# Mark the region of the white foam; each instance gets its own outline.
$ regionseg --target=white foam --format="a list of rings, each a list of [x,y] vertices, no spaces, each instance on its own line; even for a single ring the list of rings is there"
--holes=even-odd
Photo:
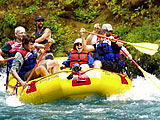
[[[24,105],[24,103],[20,102],[18,98],[19,97],[17,97],[14,95],[10,96],[7,96],[6,99],[6,104],[9,106],[16,107]]]
[[[152,82],[148,80],[144,80],[146,79],[142,77],[138,77],[132,81],[133,86],[132,86],[131,90],[130,90],[124,94],[118,95],[113,95],[109,97],[107,97],[107,100],[111,101],[114,100],[149,100],[160,101],[160,90],[158,89],[157,88],[154,84],[150,83]]]
[[[15,107],[23,105],[24,104],[20,102],[18,98],[19,97],[13,96],[15,95],[11,96],[7,96],[7,94],[6,96],[5,98],[5,94],[3,98],[3,95],[0,99],[0,101],[3,100],[3,102],[6,102],[3,104],[7,104],[9,106]],[[0,92],[1,92],[6,94],[6,88],[5,83],[6,85],[6,80],[7,74],[4,72],[0,72]]]

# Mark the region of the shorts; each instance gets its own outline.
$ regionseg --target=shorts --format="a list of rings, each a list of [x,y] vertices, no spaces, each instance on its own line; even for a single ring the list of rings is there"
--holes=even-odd
[[[54,57],[52,52],[46,52],[42,58],[42,60],[48,60],[46,59],[54,60]]]
[[[21,77],[22,80],[25,81],[27,80],[31,73],[33,69],[30,70],[23,75]],[[36,73],[37,72],[34,72],[31,78],[32,79],[30,80],[35,79],[39,77]]]
[[[116,63],[117,62],[103,60],[102,62],[101,60],[102,65],[102,69],[110,71],[119,73],[122,72],[122,68],[120,64]]]

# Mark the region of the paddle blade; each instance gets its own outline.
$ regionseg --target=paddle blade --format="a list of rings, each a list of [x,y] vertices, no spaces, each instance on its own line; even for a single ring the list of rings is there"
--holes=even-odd
[[[129,44],[133,46],[138,50],[141,52],[151,55],[154,55],[158,50],[158,46],[159,48],[158,44],[148,43],[126,43]]]
[[[145,71],[139,66],[138,68],[140,69],[144,76],[146,80],[151,81],[160,91],[160,80],[159,80],[153,75],[149,73],[148,73]]]

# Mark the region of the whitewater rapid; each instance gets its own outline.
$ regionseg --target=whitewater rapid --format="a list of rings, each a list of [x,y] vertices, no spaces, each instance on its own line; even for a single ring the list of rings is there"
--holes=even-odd
[[[145,80],[145,79],[146,78],[142,77],[137,76],[137,78],[132,80],[132,88],[124,94],[117,95],[113,95],[109,97],[106,98],[107,101],[115,101],[119,100],[120,101],[137,100],[145,100],[160,101],[160,90],[156,88],[155,84],[154,86],[150,81]],[[12,95],[13,96],[7,96],[6,91],[6,89],[4,85],[6,82],[6,73],[0,73],[0,93],[3,94],[5,94],[3,95],[5,96],[1,95],[0,100],[0,102],[4,102],[5,100],[5,104],[9,105],[7,106],[12,106],[14,107],[23,105],[24,104],[20,102],[17,97]]]

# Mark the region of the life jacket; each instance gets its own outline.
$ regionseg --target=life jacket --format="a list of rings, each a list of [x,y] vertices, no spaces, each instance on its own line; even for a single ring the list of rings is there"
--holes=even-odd
[[[44,27],[41,31],[37,32],[36,30],[33,34],[34,38],[37,39],[42,36],[44,31],[45,31],[46,28]],[[48,40],[45,40],[39,43],[40,44],[44,44],[48,43]]]
[[[109,46],[109,43],[105,42],[104,42],[102,44],[98,43],[100,44],[97,44],[96,51],[96,55],[95,53],[94,59],[97,60],[104,61],[102,60],[110,61],[118,63],[122,66],[123,66],[123,64],[120,58],[120,54],[119,53],[115,53],[110,44]]]
[[[30,70],[34,68],[34,66],[38,63],[36,61],[37,55],[38,54],[33,52],[35,51],[30,52],[23,49],[19,49],[18,52],[20,52],[22,55],[24,59],[24,62],[21,68],[19,73],[18,73],[20,77]]]
[[[21,42],[19,43],[15,41],[10,41],[7,43],[9,43],[12,49],[9,51],[9,57],[8,55],[9,58],[14,57],[19,48],[22,44]],[[13,64],[13,59],[8,61],[9,65],[8,67],[11,68],[12,62]]]
[[[90,52],[86,51],[78,52],[77,50],[73,50],[71,51],[70,64],[70,68],[72,68],[73,64],[78,63],[81,65],[82,64],[88,64],[88,53]]]

